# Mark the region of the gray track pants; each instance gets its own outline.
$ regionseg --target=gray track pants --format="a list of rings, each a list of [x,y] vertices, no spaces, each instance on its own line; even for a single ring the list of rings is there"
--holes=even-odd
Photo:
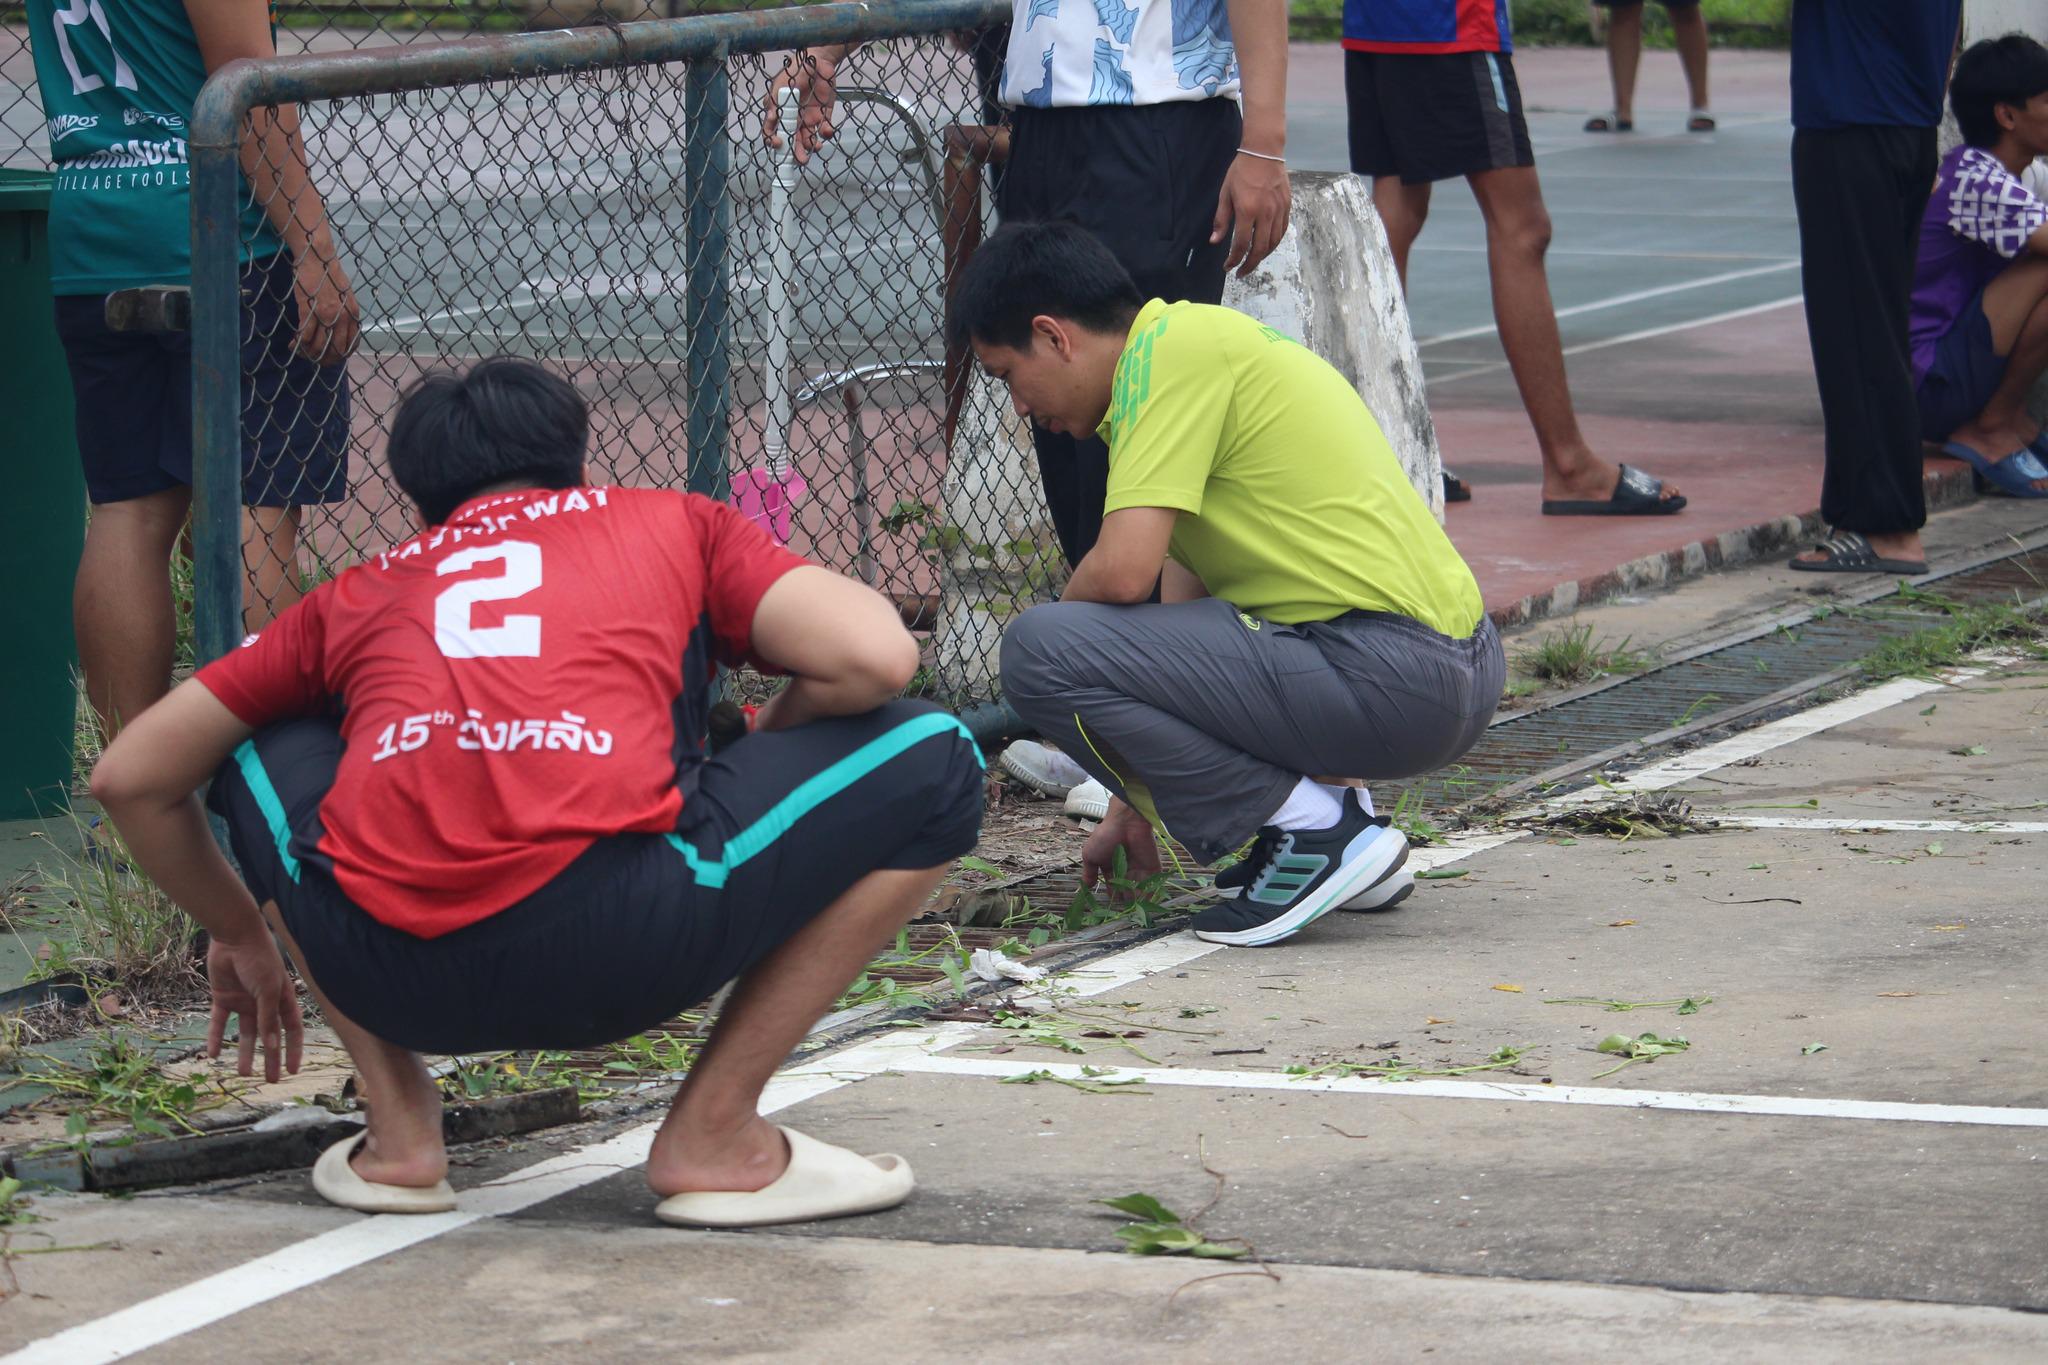
[[[1338,775],[1375,780],[1414,776],[1452,763],[1477,741],[1494,713],[1504,684],[1505,664],[1500,638],[1486,619],[1468,640],[1453,640],[1403,616],[1358,611],[1333,621],[1290,626],[1243,617],[1231,604],[1214,598],[1172,605],[1047,604],[1029,609],[1011,624],[1002,641],[1001,672],[1005,695],[1021,716],[1120,796],[1141,783],[1169,832],[1204,861],[1213,861],[1250,840],[1303,775]]]

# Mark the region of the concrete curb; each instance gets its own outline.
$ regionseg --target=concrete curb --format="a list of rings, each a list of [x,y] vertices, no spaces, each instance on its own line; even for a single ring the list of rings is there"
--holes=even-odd
[[[1672,585],[1719,569],[1770,558],[1817,536],[1823,525],[1818,510],[1796,515],[1787,515],[1636,559],[1605,572],[1563,584],[1507,605],[1490,609],[1488,615],[1502,630],[1572,613],[1580,606],[1609,600],[1643,589]],[[1924,480],[1929,513],[1976,501],[1969,468],[1926,472]]]

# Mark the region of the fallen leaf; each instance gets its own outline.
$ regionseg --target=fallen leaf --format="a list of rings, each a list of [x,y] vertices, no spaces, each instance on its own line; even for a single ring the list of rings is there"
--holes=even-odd
[[[1916,997],[1921,993],[1910,991],[1891,991],[1878,993],[1879,998],[1909,998]]]
[[[1987,747],[1977,744],[1952,749],[1948,752],[1954,755],[1967,757],[1982,756],[1988,753]]]
[[[1523,993],[1523,988],[1518,985],[1501,983],[1495,984],[1490,988],[1496,991],[1515,993]]]
[[[1425,1022],[1426,1026],[1431,1025],[1442,1025],[1455,1023],[1454,1019],[1439,1018],[1432,1016],[1426,1018]]]
[[[1608,923],[1608,927],[1627,927],[1636,925],[1637,921],[1633,919],[1622,919]]]
[[[1828,1045],[1821,1042],[1814,1042],[1804,1046],[1801,1050],[1803,1055],[1812,1055],[1822,1051],[1828,1050]]]
[[[1938,932],[1950,932],[1963,930],[1966,926],[1965,922],[1958,922],[1953,924],[1946,924],[1931,926],[1932,930]]]
[[[1922,717],[1932,715],[1936,710],[1936,704],[1929,704],[1931,705],[1918,713]]]
[[[1744,870],[1768,870],[1768,865],[1763,863],[1752,863]]]
[[[1942,842],[1936,841],[1925,846],[1925,851],[1928,855],[1938,857],[1943,853],[1944,845]]]
[[[1413,875],[1419,880],[1439,880],[1461,878],[1468,876],[1470,871],[1464,869],[1434,869],[1419,871]]]

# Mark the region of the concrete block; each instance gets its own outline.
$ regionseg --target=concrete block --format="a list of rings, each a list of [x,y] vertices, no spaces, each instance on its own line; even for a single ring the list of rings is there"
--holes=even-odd
[[[1384,229],[1373,206],[1368,180],[1350,173],[1297,172],[1292,175],[1292,214],[1289,232],[1269,257],[1248,278],[1228,280],[1223,302],[1302,342],[1351,380],[1388,439],[1409,478],[1440,522],[1443,516],[1440,454],[1409,316]]]

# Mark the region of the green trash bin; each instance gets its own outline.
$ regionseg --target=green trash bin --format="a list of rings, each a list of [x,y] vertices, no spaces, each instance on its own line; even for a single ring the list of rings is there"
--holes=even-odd
[[[0,538],[0,647],[7,654],[0,680],[0,819],[22,818],[62,810],[69,800],[76,707],[76,650],[71,618],[71,590],[82,547],[86,502],[74,431],[72,391],[64,355],[54,327],[46,228],[53,176],[45,172],[0,168],[0,329],[9,359],[0,369],[0,409],[6,425],[8,526]]]

